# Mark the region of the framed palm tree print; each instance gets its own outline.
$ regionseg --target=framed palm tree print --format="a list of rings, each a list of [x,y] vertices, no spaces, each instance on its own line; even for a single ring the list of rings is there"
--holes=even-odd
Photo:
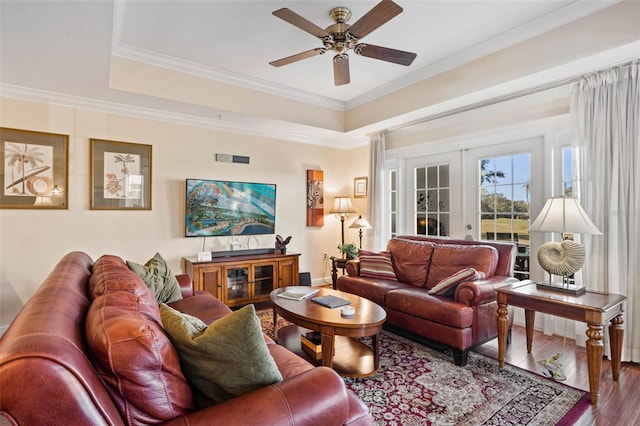
[[[0,193],[0,208],[7,209],[68,209],[68,135],[57,134],[7,128],[0,128],[0,179],[2,186]]]
[[[90,156],[91,169],[90,176],[90,209],[95,210],[151,210],[152,145],[148,145],[95,139],[91,139]]]

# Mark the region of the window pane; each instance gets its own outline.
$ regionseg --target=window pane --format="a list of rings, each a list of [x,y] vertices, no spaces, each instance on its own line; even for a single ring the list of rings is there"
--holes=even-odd
[[[450,211],[449,210],[449,189],[440,189],[439,194],[439,211],[444,212]]]
[[[512,187],[511,185],[500,185],[496,187],[495,202],[496,212],[512,212],[513,210],[512,206],[513,206],[511,195]]]
[[[438,219],[438,216],[434,214],[430,214],[432,215],[429,215],[427,225],[428,223],[427,230],[427,235],[443,235],[444,233],[444,228],[442,228],[442,225]]]
[[[430,188],[434,188],[438,187],[438,167],[436,166],[429,166],[427,170],[427,187]]]
[[[427,210],[427,202],[428,204],[426,191],[422,190],[418,190],[417,192],[416,190],[416,210],[419,212],[423,212]]]
[[[439,168],[439,187],[449,187],[449,165],[441,165]]]
[[[431,212],[437,211],[438,207],[438,191],[436,190],[431,190],[431,189],[427,191],[428,207],[428,211]]]
[[[422,189],[426,188],[426,180],[425,169],[423,168],[417,168],[415,169],[416,181],[416,189]]]
[[[421,235],[426,235],[427,222],[427,218],[425,213],[420,213],[416,215],[416,234]]]
[[[510,155],[506,157],[499,157],[495,159],[495,166],[494,175],[496,184],[507,183],[513,182],[512,163],[512,159]]]
[[[481,194],[481,212],[492,212],[496,211],[496,194],[492,191],[483,191]]]

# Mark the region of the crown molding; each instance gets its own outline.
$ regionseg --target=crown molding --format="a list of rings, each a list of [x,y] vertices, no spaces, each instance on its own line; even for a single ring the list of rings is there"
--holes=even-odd
[[[346,110],[344,102],[331,98],[318,95],[244,75],[206,66],[148,50],[120,43],[112,49],[112,56],[115,56],[199,77],[246,88],[289,99],[343,112]]]
[[[0,84],[0,96],[7,98],[51,104],[106,113],[183,125],[219,130],[292,142],[316,145],[340,149],[351,149],[368,143],[368,138],[364,135],[328,132],[321,136],[311,135],[312,131],[307,132],[292,130],[283,130],[282,123],[269,121],[242,123],[221,119],[219,114],[214,118],[179,113],[131,105],[76,96],[7,84]]]

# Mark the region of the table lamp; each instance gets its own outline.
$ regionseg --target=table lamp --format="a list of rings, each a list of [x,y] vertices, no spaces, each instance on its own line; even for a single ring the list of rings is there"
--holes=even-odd
[[[344,197],[340,196],[335,198],[333,207],[330,212],[336,215],[340,219],[341,223],[341,244],[344,245],[344,223],[345,219],[350,213],[354,213],[355,211],[352,206],[351,201],[349,197]]]
[[[361,250],[362,246],[363,229],[372,229],[372,226],[367,222],[368,221],[361,216],[363,215],[359,215],[359,217],[348,227],[354,229],[359,229],[359,243],[360,243],[359,247]]]
[[[557,232],[563,235],[562,243],[553,241],[543,244],[539,249],[537,255],[538,260],[543,269],[549,273],[549,283],[537,283],[537,287],[577,295],[585,292],[584,286],[569,282],[569,277],[582,268],[585,260],[585,249],[583,245],[575,241],[565,239],[565,234],[587,234],[598,235],[602,234],[589,218],[581,206],[577,198],[571,197],[553,197],[548,199],[542,210],[530,227],[529,232]],[[552,274],[563,276],[562,283],[551,283]]]

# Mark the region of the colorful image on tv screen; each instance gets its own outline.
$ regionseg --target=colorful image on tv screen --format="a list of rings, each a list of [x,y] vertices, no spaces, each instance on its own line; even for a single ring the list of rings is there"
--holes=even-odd
[[[268,234],[275,234],[275,214],[276,188],[275,184],[269,184],[223,181],[186,179],[186,188],[185,236],[222,236]]]

